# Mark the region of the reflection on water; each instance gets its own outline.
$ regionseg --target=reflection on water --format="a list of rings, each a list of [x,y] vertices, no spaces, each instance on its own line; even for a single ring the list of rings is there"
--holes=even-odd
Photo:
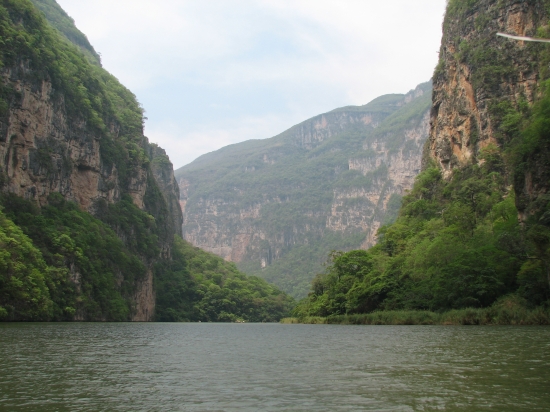
[[[529,411],[550,409],[550,327],[357,326],[252,324],[130,324],[71,323],[67,324],[0,324],[0,411],[361,411],[365,410],[388,411],[467,410]]]

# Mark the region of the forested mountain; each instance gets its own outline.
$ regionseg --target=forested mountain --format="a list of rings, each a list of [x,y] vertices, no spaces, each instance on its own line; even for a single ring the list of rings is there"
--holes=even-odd
[[[260,279],[244,277],[232,267],[221,264],[214,257],[186,246],[180,238],[182,221],[178,189],[171,164],[163,149],[149,142],[143,134],[143,111],[133,94],[101,67],[99,56],[70,18],[53,0],[0,0],[0,320],[154,320],[157,301],[162,303],[157,318],[163,320],[274,320],[290,307],[291,299]],[[221,302],[212,301],[204,296],[214,296]]]
[[[445,14],[440,59],[433,76],[433,99],[430,117],[431,126],[421,173],[416,180],[413,190],[404,198],[397,221],[380,229],[379,244],[367,251],[362,250],[333,254],[331,265],[314,280],[310,295],[301,302],[295,312],[296,316],[364,313],[379,309],[427,309],[439,311],[469,307],[486,307],[495,303],[528,307],[549,305],[550,294],[550,47],[546,44],[511,40],[496,36],[498,31],[514,35],[550,38],[550,1],[480,0],[475,1],[449,0]]]
[[[236,263],[244,272],[260,276],[296,297],[305,296],[312,278],[321,270],[329,252],[334,249],[351,249],[373,245],[377,229],[384,223],[394,219],[403,194],[410,188],[419,169],[422,149],[428,135],[428,118],[431,99],[431,83],[425,83],[406,94],[395,94],[382,96],[363,106],[343,107],[307,120],[272,138],[239,143],[202,156],[176,172],[184,217],[183,237],[193,244]]]

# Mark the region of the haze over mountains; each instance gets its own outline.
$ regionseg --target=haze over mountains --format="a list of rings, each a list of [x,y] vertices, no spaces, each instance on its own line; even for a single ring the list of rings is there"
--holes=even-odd
[[[394,219],[400,204],[400,198],[410,188],[420,168],[422,149],[429,132],[428,116],[431,99],[431,83],[424,83],[407,93],[382,96],[363,106],[347,106],[309,119],[270,139],[252,140],[229,146],[203,156],[176,171],[184,220],[183,237],[195,245],[237,263],[241,270],[264,278],[297,297],[304,296],[309,288],[309,282],[320,271],[331,250],[366,248],[375,244],[377,228]]]

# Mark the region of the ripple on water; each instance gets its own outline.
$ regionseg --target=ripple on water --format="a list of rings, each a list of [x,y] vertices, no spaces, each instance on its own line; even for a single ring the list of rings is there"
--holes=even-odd
[[[528,411],[547,410],[550,403],[550,327],[357,326],[253,324],[150,324],[59,323],[55,324],[1,324],[0,332],[0,411],[359,411],[365,410],[388,411],[468,410]]]

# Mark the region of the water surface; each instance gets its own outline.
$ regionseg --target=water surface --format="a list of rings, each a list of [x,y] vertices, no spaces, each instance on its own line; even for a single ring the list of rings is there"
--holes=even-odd
[[[254,324],[53,323],[49,324],[0,324],[0,411],[365,411],[399,411],[464,410],[525,411],[550,410],[550,327],[363,326]]]

